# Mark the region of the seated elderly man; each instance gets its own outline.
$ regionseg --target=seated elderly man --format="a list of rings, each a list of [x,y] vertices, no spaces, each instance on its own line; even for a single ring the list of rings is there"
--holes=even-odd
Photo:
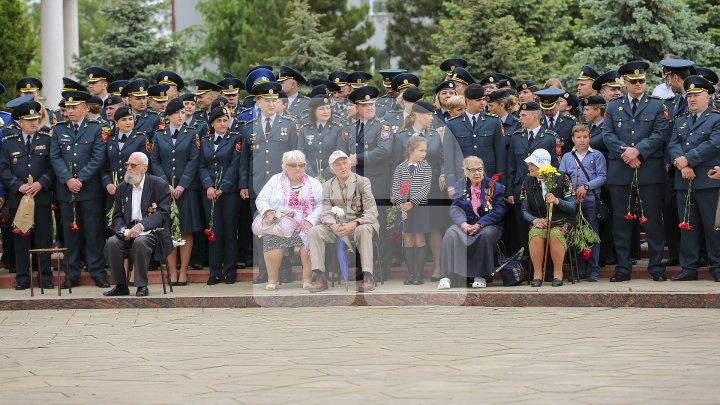
[[[136,296],[147,296],[149,292],[147,286],[147,272],[155,251],[155,260],[161,261],[172,248],[172,242],[169,231],[169,214],[171,201],[168,183],[160,178],[146,173],[148,166],[148,158],[143,152],[133,152],[127,160],[124,181],[116,189],[112,222],[114,235],[108,239],[105,248],[105,256],[112,273],[114,288],[104,293],[105,296],[125,296],[129,294],[124,263],[124,258],[129,254],[132,259],[135,271]],[[156,232],[150,232],[158,228],[163,228]],[[163,245],[156,249],[157,244]]]
[[[367,178],[356,174],[351,171],[348,155],[339,150],[332,153],[329,158],[329,168],[335,176],[323,183],[323,208],[319,224],[312,227],[309,232],[311,265],[317,277],[310,288],[310,292],[318,292],[327,290],[328,284],[325,275],[325,244],[336,242],[338,237],[352,237],[357,246],[362,260],[363,280],[358,292],[372,291],[375,287],[375,282],[373,274],[373,236],[379,233],[378,213],[370,182]],[[339,217],[332,211],[333,207],[340,207],[344,212],[344,217]]]

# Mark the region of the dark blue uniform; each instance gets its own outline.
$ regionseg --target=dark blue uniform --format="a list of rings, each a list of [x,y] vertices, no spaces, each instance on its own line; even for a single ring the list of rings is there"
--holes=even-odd
[[[6,203],[10,210],[10,224],[15,216],[23,195],[18,191],[20,187],[28,182],[28,176],[32,176],[34,181],[41,184],[42,188],[35,196],[34,226],[30,237],[13,234],[17,285],[27,286],[30,282],[30,274],[29,251],[32,242],[36,248],[44,248],[51,247],[53,236],[53,225],[50,207],[53,201],[51,192],[55,179],[51,164],[50,153],[51,135],[48,129],[42,129],[32,136],[30,148],[26,146],[25,140],[20,130],[16,129],[10,129],[5,132],[0,154],[0,175],[3,185],[7,187],[8,194]],[[44,285],[52,284],[52,275],[50,269],[50,259],[48,255],[40,255],[40,263]]]
[[[471,155],[481,157],[485,166],[485,172],[490,176],[496,173],[503,173],[507,165],[507,157],[506,142],[503,136],[503,128],[500,119],[495,115],[487,113],[480,113],[474,128],[470,119],[467,114],[463,114],[448,121],[444,145],[445,165],[444,171],[448,185],[453,185],[463,176],[462,169],[462,162],[464,158]]]
[[[234,282],[236,277],[237,235],[237,216],[239,196],[238,177],[241,146],[240,134],[228,131],[216,146],[214,133],[200,139],[200,153],[199,176],[204,191],[211,187],[224,193],[216,200],[213,215],[211,219],[211,203],[206,194],[203,199],[206,215],[207,224],[213,223],[212,231],[217,241],[209,243],[210,277],[219,279],[223,275],[225,280]]]
[[[289,104],[287,109],[289,113],[293,116],[298,117],[305,113],[309,110],[310,106],[310,98],[298,93],[296,98]]]
[[[670,161],[685,156],[696,177],[692,182],[690,204],[688,211],[691,230],[681,230],[680,253],[679,258],[682,269],[697,276],[701,245],[705,244],[710,265],[710,272],[717,279],[720,275],[720,255],[717,250],[720,245],[720,232],[713,230],[720,186],[720,181],[708,178],[707,172],[720,164],[720,112],[713,111],[711,106],[693,120],[694,114],[690,113],[681,116],[676,119],[672,136],[667,149]],[[678,217],[684,220],[689,181],[683,178],[680,171],[676,169],[674,179],[674,187],[677,192]],[[704,233],[704,242],[700,239]]]
[[[297,149],[301,151],[305,154],[307,164],[305,170],[308,175],[317,178],[319,172],[324,180],[328,180],[334,176],[329,169],[328,158],[335,150],[342,150],[346,152],[347,143],[342,140],[342,127],[329,120],[320,133],[318,126],[314,126],[306,125],[301,127],[298,139]]]
[[[152,136],[160,123],[162,119],[158,112],[152,110],[148,108],[138,115],[135,121],[134,131],[143,132],[150,137]]]
[[[142,152],[149,156],[151,146],[145,133],[133,130],[129,135],[121,148],[120,141],[122,136],[116,131],[105,139],[106,150],[105,165],[102,175],[102,185],[105,190],[110,183],[116,186],[124,180],[126,169],[125,164],[133,152]],[[108,210],[114,203],[114,196],[108,196],[106,206]],[[108,221],[109,227],[112,221]]]
[[[648,271],[657,279],[664,279],[664,267],[661,262],[665,238],[662,215],[665,178],[665,161],[663,152],[668,124],[668,112],[661,99],[644,94],[639,98],[637,111],[633,114],[630,100],[625,96],[609,101],[607,108],[603,128],[603,140],[609,151],[608,179],[613,207],[613,232],[618,264],[615,272],[626,275],[630,274],[632,267],[630,253],[632,222],[625,219],[634,174],[634,170],[622,161],[623,146],[634,147],[639,150],[641,165],[637,172],[640,196],[643,201],[644,213],[648,220],[644,224],[647,237],[649,252]]]
[[[72,122],[64,121],[54,126],[52,130],[51,154],[52,164],[57,180],[57,199],[60,203],[61,214],[63,218],[63,231],[68,254],[71,280],[76,282],[80,279],[79,259],[81,243],[84,240],[87,269],[96,281],[105,281],[106,273],[104,266],[104,231],[105,225],[104,205],[105,191],[101,182],[101,175],[105,159],[105,143],[102,136],[109,136],[110,128],[101,126],[98,121],[83,119],[76,134]],[[72,178],[82,181],[82,187],[78,194],[72,194],[65,183]],[[75,231],[70,229],[74,218],[80,229]]]
[[[555,132],[562,143],[562,148],[561,150],[563,154],[570,152],[574,146],[571,137],[573,127],[579,123],[573,115],[566,113],[560,113],[557,118],[557,120],[554,124],[552,131]],[[549,117],[543,114],[543,118],[541,123],[544,127],[549,128]]]

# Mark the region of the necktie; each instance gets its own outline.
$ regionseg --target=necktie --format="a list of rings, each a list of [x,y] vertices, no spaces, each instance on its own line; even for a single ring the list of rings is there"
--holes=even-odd
[[[553,130],[554,128],[554,117],[549,117],[549,122],[548,129]]]
[[[450,119],[450,115],[449,112],[445,111],[444,113],[443,111],[443,116],[445,121],[448,121]]]
[[[321,133],[322,133],[323,129],[323,125],[318,125],[318,132]]]
[[[172,139],[175,140],[177,139],[179,130],[175,130],[172,135]]]
[[[222,139],[222,136],[218,136],[220,135],[216,136],[216,137],[214,141],[214,145],[218,146]]]
[[[591,123],[589,127],[589,130],[592,134],[593,128],[594,130],[595,125]]]
[[[472,127],[474,131],[476,127],[476,123],[477,119],[476,116],[473,115],[472,120]]]
[[[632,105],[631,109],[633,114],[635,114],[636,111],[638,106],[638,99],[633,98],[632,103]]]
[[[77,135],[79,131],[79,126],[78,124],[74,124],[74,129],[75,135]]]
[[[26,137],[26,141],[25,144],[27,149],[30,150],[31,146],[31,136],[27,136],[29,137]]]
[[[270,118],[266,118],[265,123],[265,135],[266,137],[270,135],[271,129],[271,122]]]
[[[697,119],[697,115],[695,114],[693,114],[692,119],[692,124],[695,125]]]
[[[528,130],[528,137],[529,145],[530,143],[531,145],[534,140],[534,132],[530,130]]]

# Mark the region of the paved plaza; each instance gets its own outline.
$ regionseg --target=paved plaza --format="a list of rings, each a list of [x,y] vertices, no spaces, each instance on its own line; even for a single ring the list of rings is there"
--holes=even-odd
[[[554,404],[717,404],[720,393],[717,383],[720,372],[720,311],[709,309],[569,308],[383,307],[334,307],[326,308],[48,310],[0,312],[0,392],[3,404],[286,404],[329,404],[392,403],[423,404],[471,403]]]

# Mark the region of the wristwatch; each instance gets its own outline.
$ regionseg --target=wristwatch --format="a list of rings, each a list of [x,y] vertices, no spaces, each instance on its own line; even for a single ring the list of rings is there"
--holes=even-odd
[[[589,188],[588,184],[583,184],[583,187],[587,190],[585,191],[589,191],[590,188]]]

